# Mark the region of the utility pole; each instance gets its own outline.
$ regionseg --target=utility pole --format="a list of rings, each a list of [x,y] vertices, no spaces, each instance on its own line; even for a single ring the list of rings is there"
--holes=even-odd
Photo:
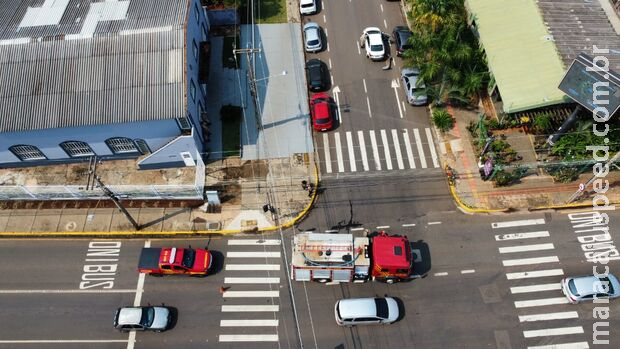
[[[620,152],[618,152],[609,160],[608,160],[604,167],[608,167],[614,164],[620,157]],[[568,199],[567,204],[572,202],[576,200],[583,192],[582,190],[577,190],[576,192],[572,194],[572,196]],[[594,175],[584,184],[584,190],[598,178],[598,176]]]
[[[252,62],[251,55],[260,52],[260,49],[256,48],[248,48],[244,49],[234,49],[233,52],[236,58],[236,54],[240,53],[244,53],[246,58],[247,66],[247,73],[249,86],[255,109],[255,115],[257,130],[260,131],[263,129],[262,125],[259,96],[258,97],[257,88],[254,69]]]
[[[97,183],[106,196],[108,196],[121,212],[123,213],[133,226],[135,230],[140,230],[142,226],[137,223],[126,209],[121,205],[120,201],[113,192],[102,183],[99,176],[95,176],[94,179]]]

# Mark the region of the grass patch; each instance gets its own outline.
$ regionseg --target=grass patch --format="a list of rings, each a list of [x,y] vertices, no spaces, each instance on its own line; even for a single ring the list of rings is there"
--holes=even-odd
[[[256,20],[256,24],[264,24],[287,23],[286,0],[262,0],[260,1],[255,1],[255,8],[254,13]],[[248,0],[239,0],[239,9],[238,11],[241,23],[248,23],[249,11],[247,5]]]
[[[234,58],[233,51],[236,42],[237,48],[239,45],[239,36],[235,37],[224,37],[222,53],[222,63],[224,68],[239,69],[239,64],[241,57],[238,53],[237,55],[237,59]]]
[[[221,107],[220,113],[222,124],[222,137],[223,157],[240,156],[240,151],[241,147],[240,140],[240,127],[242,116],[242,111],[241,107],[230,105],[226,105]]]

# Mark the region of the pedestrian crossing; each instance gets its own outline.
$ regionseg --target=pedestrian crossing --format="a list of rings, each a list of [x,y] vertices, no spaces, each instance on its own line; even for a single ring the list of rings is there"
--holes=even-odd
[[[574,348],[581,349],[589,348],[588,341],[573,341],[569,340],[576,338],[582,339],[584,332],[583,326],[575,326],[580,315],[575,311],[560,311],[562,306],[570,302],[561,293],[560,279],[564,276],[564,271],[559,267],[560,261],[558,256],[552,254],[555,249],[554,244],[545,240],[550,238],[550,233],[546,231],[533,229],[546,223],[544,219],[529,219],[492,223],[492,228],[500,234],[494,235],[495,241],[499,244],[498,251],[502,258],[502,264],[506,269],[506,277],[509,282],[509,289],[514,298],[514,306],[517,311],[523,337],[527,343],[537,344],[544,343],[546,345],[528,345],[528,349]],[[509,229],[531,229],[532,231],[514,233],[505,231]]]
[[[220,324],[219,342],[245,346],[256,345],[250,343],[266,343],[273,342],[273,346],[278,346],[279,338],[278,334],[280,305],[280,285],[281,281],[280,252],[281,239],[232,239],[227,242],[231,250],[227,252],[224,267],[225,274],[224,285],[221,290],[224,303],[221,308],[222,316]]]
[[[386,129],[363,131],[354,131],[323,133],[317,140],[317,149],[319,156],[319,163],[323,174],[327,174],[386,171],[436,168],[440,167],[439,160],[430,127],[423,130],[417,129]]]

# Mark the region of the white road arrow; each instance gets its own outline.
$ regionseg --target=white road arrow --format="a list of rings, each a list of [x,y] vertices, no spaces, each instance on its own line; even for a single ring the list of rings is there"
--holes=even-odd
[[[403,118],[403,112],[401,108],[401,104],[399,98],[399,94],[397,89],[400,87],[399,83],[397,79],[393,79],[391,85],[391,86],[394,90],[396,96],[398,109],[399,110],[400,118]]]
[[[334,86],[332,90],[335,99],[338,112],[338,115],[339,127],[343,125],[343,122],[341,109],[339,101],[338,93],[340,93],[341,92],[338,86]]]

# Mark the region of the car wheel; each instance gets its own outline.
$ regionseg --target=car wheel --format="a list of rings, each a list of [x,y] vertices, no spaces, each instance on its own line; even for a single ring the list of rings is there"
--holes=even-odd
[[[393,278],[386,278],[385,281],[388,284],[394,284],[396,280]]]

